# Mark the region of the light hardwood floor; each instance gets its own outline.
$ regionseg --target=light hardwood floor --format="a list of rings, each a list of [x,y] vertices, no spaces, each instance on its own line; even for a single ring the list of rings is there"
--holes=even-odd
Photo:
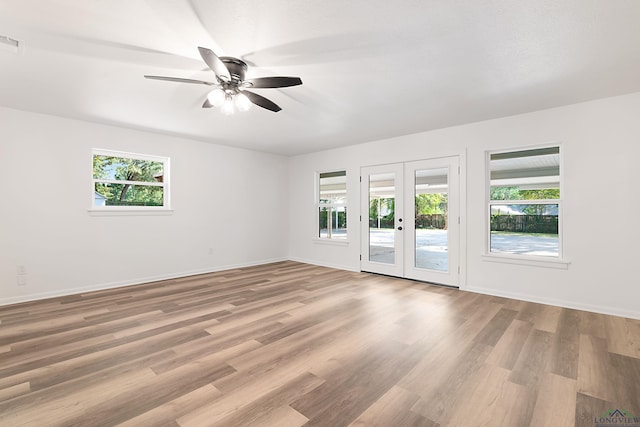
[[[594,418],[616,407],[640,417],[640,321],[470,293],[411,281],[363,273],[355,273],[291,262],[273,264],[2,307],[0,311],[0,426],[155,426],[471,426],[594,426]]]

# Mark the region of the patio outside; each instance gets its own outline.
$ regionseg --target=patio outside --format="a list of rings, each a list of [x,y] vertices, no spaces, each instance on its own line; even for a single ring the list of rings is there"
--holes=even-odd
[[[540,256],[557,256],[559,249],[559,240],[557,235],[549,234],[498,232],[493,231],[491,235],[491,253],[522,254]],[[417,229],[416,233],[415,266],[419,268],[441,271],[448,271],[448,231],[435,229]],[[395,262],[394,239],[394,229],[370,229],[369,238],[370,246],[369,251],[370,261],[391,264]]]

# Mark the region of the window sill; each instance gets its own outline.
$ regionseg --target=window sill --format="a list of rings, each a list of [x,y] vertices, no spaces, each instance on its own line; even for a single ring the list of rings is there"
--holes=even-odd
[[[539,257],[502,254],[483,254],[482,257],[483,261],[502,263],[525,265],[539,267],[559,269],[568,269],[570,262],[565,260],[555,259],[550,259]]]
[[[171,209],[166,208],[154,209],[132,208],[128,209],[105,209],[93,208],[88,210],[89,216],[167,216],[172,215],[174,211]]]
[[[333,239],[323,238],[325,239],[319,238],[314,238],[313,241],[314,244],[322,244],[338,246],[347,246],[349,245],[349,241],[345,239]]]

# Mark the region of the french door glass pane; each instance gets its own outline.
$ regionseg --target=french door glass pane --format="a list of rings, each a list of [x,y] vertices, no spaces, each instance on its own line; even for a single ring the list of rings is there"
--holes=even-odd
[[[390,264],[395,264],[395,173],[385,173],[383,174],[373,174],[369,175],[369,261]]]
[[[448,268],[448,190],[448,168],[415,170],[415,267],[417,268],[447,272]]]

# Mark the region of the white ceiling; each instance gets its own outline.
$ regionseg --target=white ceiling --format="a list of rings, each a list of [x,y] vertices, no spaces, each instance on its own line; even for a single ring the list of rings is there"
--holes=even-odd
[[[640,91],[640,1],[634,0],[440,0],[302,0],[1,0],[0,5],[0,34],[22,41],[24,48],[19,56],[0,49],[0,105],[13,108],[188,137],[204,141],[288,155],[292,155],[461,124],[631,92]],[[254,90],[278,103],[284,109],[277,114],[254,106],[249,112],[226,116],[218,110],[200,108],[209,87],[143,79],[144,74],[212,80],[213,76],[199,57],[197,46],[210,47],[216,54],[240,57],[250,63],[248,77],[280,75],[301,77],[304,85],[290,88]]]

